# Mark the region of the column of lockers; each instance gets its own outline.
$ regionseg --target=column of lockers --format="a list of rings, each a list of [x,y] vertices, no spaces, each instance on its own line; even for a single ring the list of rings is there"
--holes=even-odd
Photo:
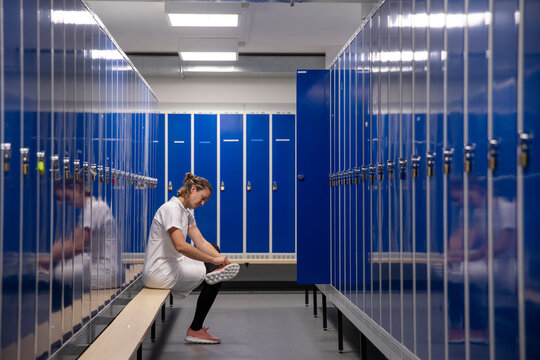
[[[540,4],[535,1],[473,1],[393,0],[381,3],[338,56],[331,68],[331,228],[331,283],[384,329],[420,358],[526,358],[537,351],[538,329],[534,325],[540,318],[539,305],[529,295],[537,292],[539,275],[534,270],[538,261],[538,226],[534,216],[533,203],[538,201],[538,162],[533,161],[538,122],[534,120],[540,112],[537,100],[539,45],[534,39],[539,24],[533,18],[540,13]]]
[[[38,2],[15,0],[1,3],[2,55],[0,74],[0,141],[1,145],[0,168],[0,358],[47,358],[61,346],[127,284],[126,270],[122,269],[121,253],[124,248],[144,250],[144,212],[140,209],[131,215],[123,209],[134,209],[134,197],[142,197],[139,206],[143,206],[156,182],[148,176],[155,176],[147,164],[137,164],[137,175],[131,163],[131,153],[146,153],[146,159],[156,156],[149,146],[133,148],[131,139],[148,144],[148,135],[140,135],[128,120],[134,112],[141,113],[140,119],[148,118],[150,110],[156,112],[154,97],[81,1],[77,0],[47,1]],[[126,182],[135,175],[139,176],[137,185]],[[138,91],[138,103],[133,102]]]
[[[168,197],[175,196],[182,183],[185,173],[193,169],[195,174],[207,178],[215,190],[210,200],[195,212],[198,226],[207,240],[219,244],[223,253],[236,258],[252,257],[257,258],[281,258],[294,259],[296,251],[295,234],[296,213],[295,208],[295,116],[289,114],[167,114],[167,139]]]

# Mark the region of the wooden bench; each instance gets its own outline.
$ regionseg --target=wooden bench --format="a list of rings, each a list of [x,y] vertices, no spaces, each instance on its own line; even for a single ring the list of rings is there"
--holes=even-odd
[[[90,359],[100,359],[99,360],[111,358],[129,360],[136,350],[137,352],[137,359],[142,359],[142,349],[141,344],[151,326],[151,339],[155,341],[155,320],[160,308],[162,312],[162,320],[164,320],[165,302],[168,296],[170,296],[172,306],[172,297],[169,290],[143,288],[128,304],[118,315],[114,320],[85,351],[79,359],[85,360]]]

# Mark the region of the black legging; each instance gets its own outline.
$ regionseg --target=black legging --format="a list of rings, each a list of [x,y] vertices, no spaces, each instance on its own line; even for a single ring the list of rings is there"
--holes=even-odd
[[[211,285],[205,282],[203,282],[202,288],[198,299],[195,313],[194,318],[190,327],[192,330],[197,331],[201,329],[203,325],[205,319],[219,291],[221,286],[221,282]],[[209,273],[220,267],[210,263],[204,263],[206,268],[206,273]],[[216,244],[212,243],[212,244],[217,251],[220,252],[220,248]]]

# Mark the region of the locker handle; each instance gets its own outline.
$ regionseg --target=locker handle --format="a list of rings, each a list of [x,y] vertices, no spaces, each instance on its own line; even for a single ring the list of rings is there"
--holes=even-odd
[[[169,181],[168,184],[168,191],[172,191],[173,189],[172,181]]]
[[[248,181],[247,184],[247,191],[251,191],[252,189],[250,181]]]
[[[489,168],[491,171],[495,171],[497,167],[497,163],[498,145],[498,140],[496,139],[490,139],[489,142]]]
[[[11,148],[11,144],[9,143],[2,143],[1,146],[2,155],[4,162],[4,172],[8,172],[10,169]]]
[[[521,133],[519,134],[520,144],[520,164],[522,168],[527,168],[529,164],[529,144],[531,136],[527,133]]]
[[[275,181],[273,181],[273,189],[272,187],[273,191],[277,191],[278,187],[277,189],[277,182]]]
[[[75,180],[78,181],[79,181],[79,174],[81,169],[80,168],[80,160],[74,160],[74,172]]]
[[[22,148],[20,149],[21,159],[22,163],[23,175],[28,175],[29,165],[29,149],[27,148]]]
[[[45,171],[45,152],[38,152],[37,155],[37,163],[38,161],[37,168],[38,172],[40,175],[44,175]]]
[[[225,191],[225,186],[223,180],[221,183],[220,189],[221,191]]]

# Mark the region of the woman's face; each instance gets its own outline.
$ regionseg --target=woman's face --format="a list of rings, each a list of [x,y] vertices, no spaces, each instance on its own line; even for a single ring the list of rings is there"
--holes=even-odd
[[[194,185],[191,189],[190,194],[187,200],[188,204],[187,205],[189,208],[194,209],[200,206],[203,206],[210,197],[211,195],[210,191],[208,189],[204,189],[199,191],[197,191],[195,186]]]

